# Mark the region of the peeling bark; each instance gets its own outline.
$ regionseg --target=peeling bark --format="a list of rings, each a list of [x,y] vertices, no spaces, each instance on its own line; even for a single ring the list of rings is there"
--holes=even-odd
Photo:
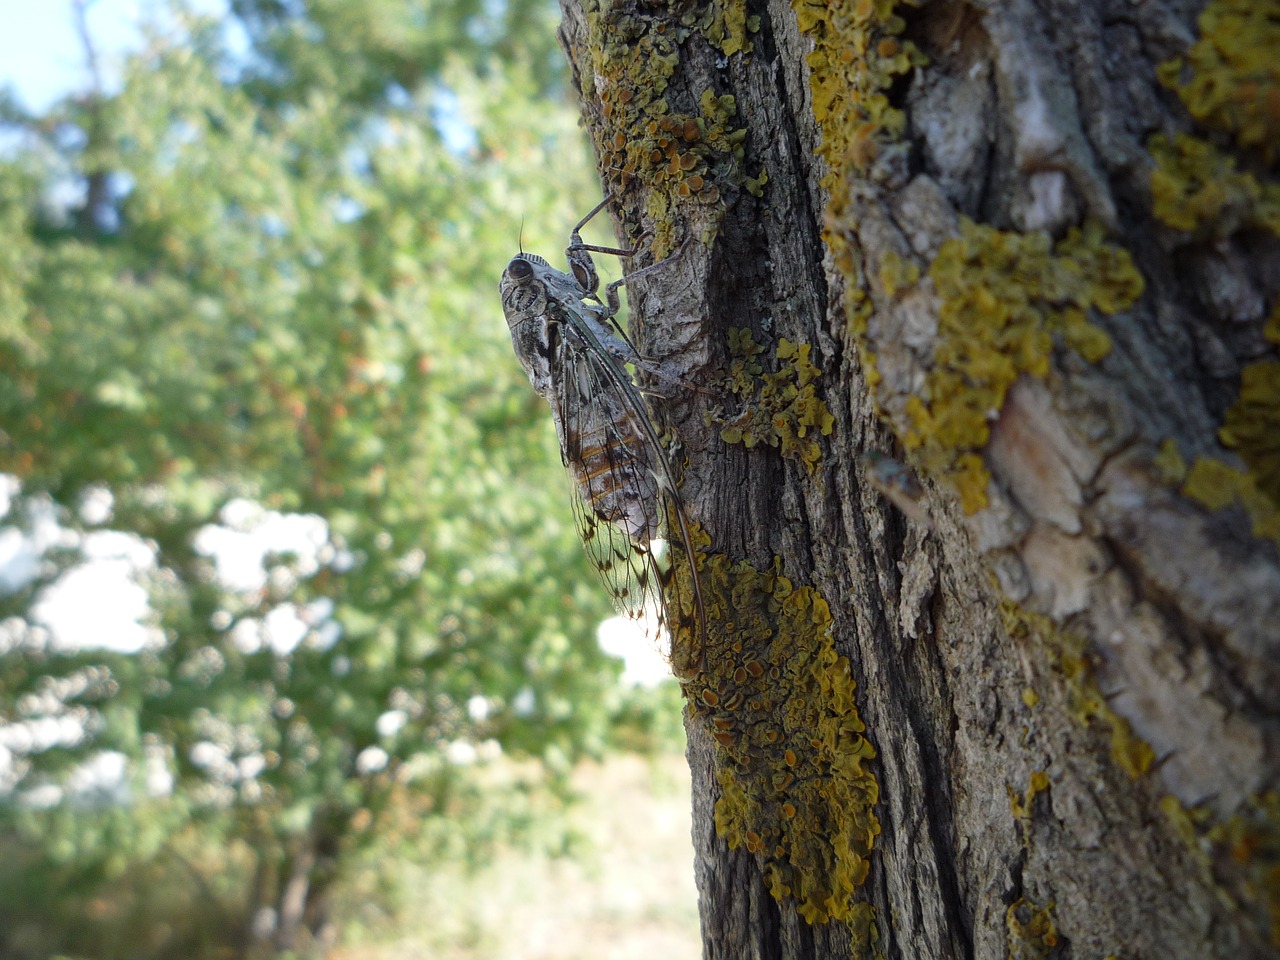
[[[874,939],[836,922],[809,925],[789,897],[770,897],[756,854],[729,849],[713,825],[720,748],[696,711],[688,726],[705,958],[821,958],[861,954],[895,957],[1273,957],[1280,924],[1280,812],[1276,800],[1280,702],[1280,568],[1275,543],[1260,535],[1259,500],[1211,509],[1193,483],[1198,457],[1247,474],[1217,435],[1249,364],[1277,356],[1263,329],[1280,292],[1280,242],[1248,209],[1182,230],[1153,210],[1153,135],[1202,130],[1157,69],[1195,43],[1200,3],[1021,0],[901,7],[906,26],[881,37],[913,43],[929,61],[885,83],[903,127],[849,143],[829,170],[822,151],[849,131],[815,120],[815,32],[784,2],[737,7],[564,0],[563,38],[608,189],[620,192],[619,237],[633,239],[661,224],[697,239],[670,271],[636,286],[630,308],[642,350],[705,389],[659,401],[681,442],[689,513],[712,537],[711,551],[812,585],[831,607],[836,648],[851,664],[858,710],[877,754],[879,836],[858,898],[874,906]],[[953,448],[922,438],[919,403],[939,417],[950,413],[939,385],[957,298],[936,266],[966,244],[962,288],[1017,298],[1044,276],[1017,276],[1017,263],[1086,276],[1090,293],[1034,301],[1027,342],[1045,344],[996,394],[978,439]],[[722,441],[717,380],[729,365],[728,328],[748,328],[759,344],[810,343],[834,426],[815,474],[765,443],[750,449]],[[735,97],[730,126],[747,130],[741,157],[707,144],[698,178],[716,181],[719,201],[681,200],[660,162],[633,148],[655,116],[698,116],[704,92]],[[866,475],[865,452],[882,451],[917,468],[924,491],[918,521],[889,505]],[[1241,170],[1270,185],[1275,162],[1241,139],[1230,149]],[[671,61],[622,68],[626,48],[661,35]],[[994,260],[1005,244],[1020,245],[1012,276]],[[745,15],[759,15],[758,31],[733,29]]]

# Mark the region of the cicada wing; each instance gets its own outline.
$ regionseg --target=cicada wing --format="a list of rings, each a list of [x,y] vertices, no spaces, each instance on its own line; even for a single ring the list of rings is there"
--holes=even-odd
[[[589,559],[619,613],[634,622],[649,642],[669,656],[672,628],[664,587],[672,581],[670,549],[666,534],[672,500],[660,478],[666,474],[664,455],[641,399],[619,365],[567,331],[558,349],[557,381],[561,387],[555,412],[563,459],[576,488],[572,500],[575,519]],[[683,662],[674,664],[678,672],[688,667]]]
[[[665,653],[667,648],[665,602],[661,589],[662,577],[658,556],[630,535],[618,524],[600,517],[575,490],[571,498],[574,514],[589,562],[601,580],[618,614],[631,621],[651,645]]]

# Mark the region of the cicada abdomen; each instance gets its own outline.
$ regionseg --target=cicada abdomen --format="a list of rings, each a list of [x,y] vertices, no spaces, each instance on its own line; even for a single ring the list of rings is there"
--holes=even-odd
[[[582,398],[577,404],[566,403],[557,421],[565,465],[572,477],[584,502],[599,519],[620,526],[632,540],[642,542],[660,537],[662,533],[656,508],[661,494],[652,452],[647,446],[644,432],[622,397],[598,383],[590,386],[590,399]],[[583,390],[584,384],[580,382],[566,389]]]

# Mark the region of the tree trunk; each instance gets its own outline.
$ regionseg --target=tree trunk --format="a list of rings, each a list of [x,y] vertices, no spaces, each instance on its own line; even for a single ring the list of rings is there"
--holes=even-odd
[[[711,5],[565,0],[562,36],[625,243],[643,236],[655,260],[692,238],[677,262],[631,290],[632,324],[643,351],[702,389],[664,392],[659,412],[679,437],[687,512],[711,540],[700,571],[708,609],[707,670],[686,686],[705,958],[898,957],[1264,957],[1280,946],[1280,800],[1276,800],[1280,624],[1280,364],[1280,243],[1280,109],[1280,3],[1228,0],[1200,3],[1015,1],[908,5],[886,0]]]

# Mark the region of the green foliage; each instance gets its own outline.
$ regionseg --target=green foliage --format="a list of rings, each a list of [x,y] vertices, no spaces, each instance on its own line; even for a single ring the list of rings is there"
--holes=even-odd
[[[243,916],[255,859],[252,852],[218,824],[203,823],[172,831],[163,848],[142,856],[131,846],[121,850],[118,864],[108,871],[84,850],[71,860],[60,859],[53,844],[6,834],[0,838],[0,894],[4,904],[4,955],[13,960],[43,960],[48,957],[159,957],[210,958],[227,955],[228,947],[243,947]],[[117,815],[137,820],[155,810],[145,809]]]
[[[270,102],[301,102],[312,92],[336,92],[347,102],[379,105],[391,83],[408,92],[438,80],[452,56],[477,65],[487,60],[523,60],[532,67],[525,96],[536,96],[563,85],[564,62],[555,43],[556,6],[534,0],[514,0],[501,4],[486,4],[479,0],[433,0],[408,4],[402,0],[367,0],[363,4],[342,0],[307,0],[305,17],[296,15],[302,4],[273,0],[231,0],[230,7],[248,28],[253,56],[245,83],[258,96]]]
[[[252,53],[238,62],[224,50],[222,25],[182,15],[127,64],[122,91],[71,99],[39,118],[4,109],[22,144],[0,157],[0,469],[23,484],[9,523],[48,503],[68,532],[72,549],[49,555],[38,579],[0,601],[0,724],[36,724],[70,716],[83,725],[83,737],[19,755],[3,836],[83,889],[152,871],[200,823],[242,847],[260,894],[228,906],[241,923],[279,900],[292,870],[311,870],[306,927],[321,929],[325,893],[388,811],[440,799],[453,781],[446,753],[488,748],[539,757],[557,769],[606,743],[616,669],[597,652],[592,632],[608,606],[584,570],[549,418],[512,357],[495,285],[524,221],[524,246],[552,254],[597,195],[583,138],[551,64],[548,4],[508,3],[496,19],[471,0],[426,8],[403,0],[321,0],[303,5],[244,0],[232,4]],[[111,494],[110,529],[136,534],[154,549],[152,642],[138,653],[51,647],[32,606],[94,528],[78,510],[87,494]],[[322,517],[329,537],[313,557],[269,555],[262,585],[236,590],[219,579],[198,535],[245,505]],[[129,758],[129,805],[33,807],[13,799],[63,785],[81,762],[108,749]],[[286,652],[261,639],[264,617],[290,607],[311,618],[304,639]],[[474,145],[449,150],[438,112],[456,100]],[[175,789],[162,797],[146,784],[147,764],[168,767]],[[69,185],[83,192],[83,204],[57,204]]]

